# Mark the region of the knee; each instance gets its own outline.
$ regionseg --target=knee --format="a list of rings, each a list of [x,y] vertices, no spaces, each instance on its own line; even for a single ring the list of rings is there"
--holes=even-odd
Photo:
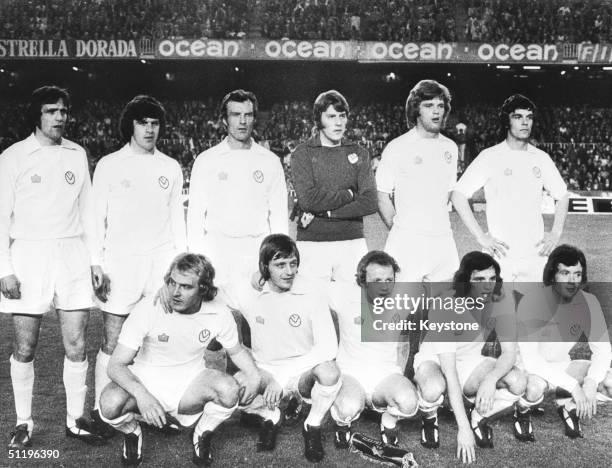
[[[101,413],[105,418],[110,420],[115,419],[121,416],[123,412],[123,408],[126,401],[125,394],[126,393],[112,386],[107,386],[101,395],[99,404]]]
[[[405,391],[395,395],[393,399],[394,406],[399,410],[399,412],[405,415],[412,415],[417,412],[418,404],[418,397],[414,391]]]
[[[525,399],[532,402],[539,400],[543,395],[545,390],[545,386],[542,383],[541,379],[533,375],[529,375],[526,380]]]
[[[365,402],[358,398],[340,398],[335,401],[333,406],[336,414],[339,419],[343,421],[356,419],[360,415],[364,408]]]
[[[232,408],[237,404],[239,399],[240,387],[238,383],[234,378],[228,376],[217,383],[217,395],[218,403],[222,406],[228,408]]]
[[[327,386],[334,385],[339,381],[341,373],[339,369],[335,363],[331,361],[327,361],[320,364],[314,368],[313,373],[316,379],[319,384]]]
[[[512,393],[516,395],[522,395],[526,392],[527,382],[527,375],[523,372],[516,369],[512,369],[507,375],[504,380],[507,386],[507,389]]]
[[[612,398],[612,371],[609,371],[606,377],[602,383],[603,389],[603,390],[607,395],[607,396]]]
[[[101,347],[102,352],[108,355],[112,355],[113,352],[117,345],[118,341],[118,335],[112,332],[110,333],[107,331],[104,336],[104,340],[103,341]]]
[[[446,389],[446,385],[444,379],[429,379],[419,390],[420,395],[422,399],[429,403],[437,402],[444,393]]]
[[[65,353],[67,358],[72,361],[83,361],[86,355],[85,350],[85,335],[81,333],[68,338],[65,341]]]
[[[36,345],[31,343],[18,343],[20,344],[15,344],[13,354],[13,358],[17,361],[23,363],[29,363],[34,359],[35,355]]]

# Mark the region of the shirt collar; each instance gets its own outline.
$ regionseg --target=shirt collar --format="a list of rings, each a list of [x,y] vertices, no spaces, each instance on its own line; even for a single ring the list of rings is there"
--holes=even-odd
[[[220,144],[222,147],[223,153],[227,152],[234,151],[234,149],[230,147],[228,137],[226,136],[222,141]],[[249,143],[249,148],[245,148],[248,150],[252,149],[255,144],[256,144],[253,138],[251,137],[250,136]]]
[[[321,132],[317,132],[317,134],[313,136],[305,142],[310,147],[324,147],[321,142],[320,133]],[[336,147],[338,147],[349,146],[353,144],[349,139],[343,138],[342,137],[340,145]]]
[[[536,147],[529,143],[527,144],[527,148],[525,151],[529,153],[535,153]],[[503,143],[508,151],[522,151],[520,150],[515,150],[510,147],[508,143],[507,139],[504,139]]]
[[[129,142],[127,143],[126,143],[122,149],[122,151],[129,155],[140,156],[145,156],[148,154],[144,153],[135,153],[132,149]],[[156,146],[153,153],[149,155],[151,156],[159,156],[159,151]]]
[[[306,295],[306,289],[304,283],[298,275],[294,280],[293,284],[291,288],[287,293],[294,295]],[[273,292],[269,285],[269,281],[266,282],[262,288],[260,295],[268,294]]]
[[[24,141],[25,149],[28,155],[32,154],[46,147],[42,145],[36,137],[34,133],[30,134]],[[73,150],[77,150],[78,146],[74,143],[69,140],[62,138],[59,145],[51,145],[56,146],[66,149]]]

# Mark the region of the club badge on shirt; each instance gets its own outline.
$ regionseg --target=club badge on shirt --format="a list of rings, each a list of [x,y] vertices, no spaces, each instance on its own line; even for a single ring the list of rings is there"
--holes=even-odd
[[[299,327],[301,324],[301,318],[299,314],[291,314],[289,318],[289,324],[293,327]]]
[[[161,188],[165,190],[166,189],[169,187],[169,181],[165,176],[161,176],[158,178],[158,182]]]
[[[199,332],[199,336],[198,337],[200,342],[203,343],[207,342],[210,337],[210,332],[208,329],[204,329]]]
[[[417,165],[422,164],[423,160],[421,156],[415,156],[413,162],[414,160],[414,164]]]
[[[258,183],[262,183],[264,180],[264,175],[262,171],[261,170],[257,170],[253,172],[253,176],[254,180]]]
[[[347,158],[350,164],[356,164],[358,161],[358,156],[356,153],[352,153],[348,155]]]
[[[508,168],[507,167],[504,171],[504,175],[507,176],[513,175],[512,174],[512,169]]]
[[[121,186],[126,189],[131,187],[131,183],[130,180],[126,179],[123,179],[121,182]]]
[[[446,162],[446,163],[450,164],[452,161],[452,154],[448,151],[447,150],[444,154],[444,158]]]
[[[167,334],[163,333],[164,334],[158,335],[158,341],[161,342],[167,343],[169,340],[169,336]]]
[[[533,169],[533,173],[536,178],[540,178],[541,176],[541,170],[538,166],[534,166]]]
[[[361,316],[355,316],[354,319],[354,324],[358,325],[362,325],[364,320],[363,319]]]
[[[72,185],[75,183],[76,177],[75,179],[75,174],[71,171],[66,171],[65,174],[65,179],[68,184]]]
[[[222,172],[218,173],[218,179],[222,181],[226,181],[228,178],[228,174],[225,172]]]
[[[41,183],[41,177],[39,175],[35,174],[31,176],[31,182],[34,183],[38,184]]]
[[[262,324],[266,323],[265,322],[264,318],[260,316],[256,316],[256,323]]]

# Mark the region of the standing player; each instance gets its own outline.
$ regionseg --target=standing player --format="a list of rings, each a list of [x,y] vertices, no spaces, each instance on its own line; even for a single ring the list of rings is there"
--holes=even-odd
[[[261,291],[254,290],[248,280],[243,283],[244,287],[235,289],[231,295],[234,307],[241,312],[250,326],[253,357],[262,374],[261,396],[243,410],[263,417],[257,450],[268,451],[274,449],[280,420],[279,403],[284,396],[311,400],[312,406],[303,426],[303,435],[305,443],[305,456],[309,461],[316,462],[323,460],[324,454],[321,438],[321,424],[341,387],[340,372],[334,361],[337,350],[336,334],[326,298],[319,290],[303,280],[297,273],[300,262],[300,255],[294,241],[286,235],[274,234],[265,238],[260,249],[259,263],[263,286]],[[235,377],[241,382],[243,377],[239,374]]]
[[[278,157],[255,142],[252,137],[253,127],[258,107],[257,99],[253,93],[239,89],[228,93],[221,102],[220,109],[221,118],[227,129],[227,136],[221,143],[199,155],[194,163],[191,175],[189,205],[187,220],[187,234],[189,250],[207,255],[215,266],[218,274],[218,283],[222,285],[232,279],[239,281],[244,277],[253,273],[257,267],[257,252],[263,238],[270,233],[288,233],[288,200],[283,168]]]
[[[165,111],[161,103],[151,96],[138,95],[126,105],[121,115],[119,127],[125,146],[118,151],[102,158],[97,165],[93,182],[98,251],[103,260],[103,268],[110,281],[110,290],[107,297],[102,297],[100,307],[103,312],[104,326],[102,346],[97,356],[95,376],[96,395],[92,417],[95,422],[99,422],[98,409],[99,397],[105,385],[110,381],[107,375],[107,365],[115,346],[123,323],[133,307],[141,298],[157,291],[162,282],[167,266],[178,253],[186,250],[184,211],[181,198],[183,183],[182,169],[176,161],[157,150],[156,144],[165,124]]]
[[[0,311],[12,314],[14,330],[14,349],[10,358],[11,378],[14,393],[17,424],[9,445],[12,450],[31,446],[33,423],[31,410],[34,379],[34,357],[37,346],[42,315],[52,307],[57,310],[65,352],[63,378],[66,395],[66,435],[97,444],[103,440],[91,431],[90,424],[82,417],[86,394],[87,359],[85,341],[90,308],[94,306],[92,284],[97,288],[102,283],[102,273],[93,243],[91,184],[86,153],[83,148],[63,137],[70,105],[69,94],[56,86],[45,86],[33,91],[27,113],[28,123],[34,131],[29,137],[9,147],[0,157],[0,290],[3,296],[0,301]]]
[[[161,303],[154,305],[151,297],[145,298],[136,305],[125,322],[116,348],[111,358],[108,370],[113,382],[106,386],[101,396],[100,406],[103,419],[125,435],[122,453],[122,463],[137,466],[142,460],[142,431],[135,415],[149,424],[161,428],[172,418],[184,426],[195,424],[193,432],[193,462],[197,465],[208,465],[212,462],[211,441],[215,428],[231,416],[237,405],[242,390],[244,402],[251,402],[260,383],[260,376],[249,353],[239,343],[236,325],[231,312],[223,302],[215,298],[217,290],[213,283],[215,271],[205,256],[183,253],[173,260],[164,279],[171,311],[167,313]],[[218,339],[243,373],[244,390],[240,389],[236,381],[230,376],[217,370],[205,368],[204,351],[213,338]]]
[[[535,106],[527,97],[517,94],[508,98],[500,109],[499,122],[505,141],[486,149],[472,162],[460,179],[452,195],[453,204],[465,224],[484,250],[498,259],[507,282],[538,282],[547,257],[560,239],[567,212],[569,198],[565,184],[550,156],[529,143],[534,118]],[[488,232],[483,232],[472,212],[467,200],[477,190],[484,186]],[[543,188],[557,200],[554,221],[551,231],[545,234],[542,213]]]
[[[382,441],[387,444],[398,446],[398,436],[397,423],[399,419],[412,417],[418,410],[418,400],[415,387],[403,374],[403,369],[398,365],[399,351],[398,341],[389,336],[382,337],[387,341],[363,341],[364,333],[371,327],[374,316],[369,307],[362,312],[362,296],[371,305],[375,298],[390,297],[394,289],[395,278],[400,269],[394,259],[383,251],[371,251],[362,258],[357,266],[356,283],[351,285],[338,283],[332,285],[330,308],[337,314],[340,334],[338,355],[336,361],[342,373],[342,387],[330,411],[335,423],[335,443],[337,448],[348,448],[351,435],[351,423],[358,418],[366,405],[382,413],[380,429]],[[394,332],[386,332],[390,335]]]
[[[450,313],[438,307],[429,310],[429,322],[450,322],[475,323],[479,325],[478,331],[463,334],[454,332],[440,333],[429,331],[414,360],[415,376],[419,394],[419,405],[423,415],[421,444],[429,448],[437,448],[439,444],[437,417],[437,408],[442,404],[445,388],[458,425],[457,444],[457,457],[468,463],[474,459],[474,439],[479,447],[493,447],[492,430],[487,420],[515,403],[525,391],[525,375],[514,366],[517,356],[515,312],[513,297],[504,295],[499,265],[490,255],[479,252],[470,252],[464,256],[453,281],[455,311]],[[482,348],[493,328],[497,332],[501,346],[501,355],[496,358],[482,356]],[[475,405],[468,419],[463,402],[463,396]],[[468,306],[467,298],[472,300],[472,306]]]
[[[582,437],[580,419],[596,415],[597,401],[612,401],[612,372],[610,368],[612,353],[606,322],[599,302],[596,297],[582,289],[587,281],[587,265],[583,252],[573,246],[561,245],[553,250],[544,269],[544,289],[528,293],[519,303],[518,317],[525,325],[543,323],[542,327],[531,327],[533,332],[528,341],[521,340],[519,344],[524,367],[528,375],[526,394],[517,404],[517,416],[522,423],[523,440],[534,440],[529,409],[543,400],[546,390],[556,388],[566,395],[557,399],[558,412],[565,426],[565,434],[570,438]],[[570,360],[569,353],[584,333],[592,353],[590,360]]]
[[[411,90],[406,102],[406,117],[410,131],[391,141],[386,147],[376,173],[379,213],[390,231],[384,250],[394,257],[402,269],[401,280],[419,282],[424,279],[430,281],[441,281],[450,279],[458,266],[458,255],[449,220],[448,209],[449,193],[456,182],[458,149],[455,143],[440,133],[451,110],[451,98],[448,88],[433,80],[422,80]]]
[[[297,240],[302,255],[301,274],[311,278],[328,282],[332,279],[349,282],[353,279],[355,263],[368,251],[363,231],[363,217],[376,212],[376,188],[368,151],[357,144],[344,139],[349,113],[349,106],[345,98],[337,91],[331,90],[320,94],[316,99],[313,108],[313,118],[318,131],[313,137],[298,146],[292,156],[292,171],[298,206],[300,210],[297,229]]]

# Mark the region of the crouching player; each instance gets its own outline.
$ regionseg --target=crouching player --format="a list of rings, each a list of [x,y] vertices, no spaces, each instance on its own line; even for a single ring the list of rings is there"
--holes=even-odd
[[[499,265],[490,255],[479,252],[470,252],[464,256],[453,280],[454,298],[472,298],[474,305],[461,312],[457,306],[454,311],[446,311],[436,308],[429,311],[429,322],[458,322],[479,324],[479,331],[445,334],[429,331],[414,361],[415,377],[419,395],[419,407],[423,413],[421,445],[436,449],[439,445],[437,417],[437,408],[441,405],[445,388],[458,425],[457,446],[457,457],[468,463],[475,459],[474,440],[479,447],[493,447],[492,430],[487,422],[492,416],[513,405],[525,391],[525,374],[514,366],[517,354],[515,309],[512,294],[504,295]],[[501,346],[501,354],[498,359],[481,355],[483,345],[493,328],[497,331]],[[462,399],[463,395],[475,405],[468,419]]]
[[[395,260],[387,253],[380,251],[371,251],[360,260],[357,267],[356,284],[334,283],[331,288],[330,307],[338,316],[340,338],[337,363],[342,372],[342,387],[330,411],[335,423],[335,444],[337,448],[348,448],[351,435],[351,423],[358,418],[366,405],[382,413],[380,431],[382,441],[386,444],[398,446],[398,433],[396,425],[399,419],[412,417],[418,410],[416,389],[410,380],[403,375],[403,371],[399,364],[399,347],[396,339],[385,341],[362,341],[363,332],[367,333],[369,324],[374,316],[370,309],[362,311],[362,289],[367,304],[372,304],[375,297],[388,297],[394,292],[395,278],[400,269]]]
[[[227,288],[234,306],[244,317],[250,326],[253,357],[262,374],[262,384],[259,389],[261,396],[256,398],[252,404],[242,407],[245,412],[261,416],[263,420],[257,448],[260,452],[274,450],[281,414],[278,406],[283,397],[310,400],[312,406],[302,428],[305,445],[305,457],[312,462],[322,461],[324,454],[321,438],[321,424],[341,388],[340,371],[333,361],[337,352],[337,339],[326,295],[297,275],[300,259],[296,243],[285,234],[271,234],[263,240],[259,254],[259,268],[263,283],[261,291],[256,290],[247,282],[243,287]],[[240,371],[235,377],[240,383],[246,374]]]
[[[565,426],[565,433],[569,438],[583,437],[579,419],[596,415],[597,401],[612,401],[612,372],[610,368],[612,353],[606,324],[601,306],[596,297],[582,289],[587,281],[587,265],[583,252],[573,246],[561,245],[553,250],[544,269],[544,288],[526,295],[519,304],[518,313],[519,320],[527,326],[544,323],[544,326],[531,327],[529,341],[520,340],[519,345],[524,367],[528,374],[526,393],[518,402],[517,411],[524,423],[525,440],[534,440],[528,408],[542,402],[546,389],[559,389],[557,401],[559,414]],[[591,360],[570,360],[569,353],[584,332],[592,353]]]
[[[153,299],[145,298],[137,304],[125,322],[108,366],[108,373],[112,380],[103,390],[100,401],[101,418],[125,435],[122,453],[122,463],[137,466],[142,460],[142,432],[138,419],[159,428],[164,427],[171,417],[183,426],[195,425],[193,432],[193,462],[198,465],[208,465],[212,462],[211,439],[217,426],[230,417],[238,403],[240,390],[238,383],[231,376],[205,366],[204,351],[214,337],[221,343],[243,373],[243,401],[250,402],[260,384],[260,376],[249,353],[240,345],[234,318],[225,304],[215,298],[218,289],[213,285],[214,269],[204,255],[182,254],[174,259],[165,278],[171,312],[166,314],[161,303],[153,305]]]

